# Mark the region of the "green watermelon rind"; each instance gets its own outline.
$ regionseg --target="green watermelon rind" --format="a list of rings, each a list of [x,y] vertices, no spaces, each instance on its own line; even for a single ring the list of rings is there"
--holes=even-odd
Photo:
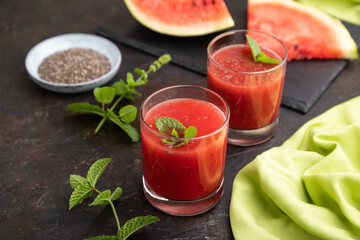
[[[296,2],[292,0],[249,0],[249,4],[255,4],[272,3],[272,4],[276,3],[283,4],[298,11],[303,11],[318,19],[329,26],[329,29],[333,30],[334,34],[337,38],[338,43],[340,47],[339,47],[342,51],[342,56],[339,56],[339,58],[350,59],[358,59],[359,57],[357,45],[347,29],[342,23],[341,21],[321,11],[301,3]]]
[[[132,2],[131,0],[124,0],[124,1],[132,16],[140,23],[146,27],[156,32],[167,35],[182,37],[200,36],[227,29],[235,26],[234,20],[232,18],[230,14],[219,21],[207,22],[199,23],[195,23],[192,25],[175,26],[175,25],[163,23],[155,19],[150,19],[144,14],[140,12],[137,8]]]

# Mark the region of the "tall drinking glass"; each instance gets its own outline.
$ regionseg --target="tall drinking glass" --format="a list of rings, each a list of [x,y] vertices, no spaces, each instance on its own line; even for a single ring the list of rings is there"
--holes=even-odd
[[[202,213],[216,205],[223,193],[224,169],[228,131],[229,111],[227,103],[221,96],[210,90],[199,86],[180,85],[165,88],[154,93],[145,100],[141,108],[141,130],[143,173],[143,190],[148,201],[156,208],[168,214],[180,216],[190,216]],[[197,130],[197,135],[192,138],[184,138],[180,132],[178,137],[174,137],[168,134],[160,133],[155,123],[159,117],[173,118],[181,122],[185,127],[194,126]]]
[[[228,141],[231,144],[243,146],[259,144],[267,140],[273,136],[277,127],[286,67],[287,51],[285,45],[275,37],[269,34],[263,32],[248,30],[238,30],[224,33],[214,38],[209,44],[207,50],[208,59],[207,66],[208,88],[213,90],[221,95],[226,100],[229,105],[231,114]],[[250,48],[247,42],[246,34],[253,38],[263,52],[270,57],[279,60],[279,64],[264,63],[255,61]]]

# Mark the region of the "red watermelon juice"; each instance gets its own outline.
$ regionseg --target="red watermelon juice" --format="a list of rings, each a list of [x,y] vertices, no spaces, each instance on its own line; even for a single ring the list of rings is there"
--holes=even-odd
[[[226,103],[222,100],[223,106],[220,108],[214,103],[205,100],[190,98],[189,97],[183,98],[180,97],[159,102],[144,112],[145,107],[142,108],[143,121],[141,123],[141,130],[144,186],[145,195],[154,206],[168,213],[175,215],[194,215],[205,211],[215,204],[222,193],[222,188],[226,149],[228,126],[228,115]],[[159,133],[154,121],[160,117],[170,117],[178,120],[186,127],[193,126],[197,128],[197,135],[181,146],[171,143],[166,143],[162,140],[170,137]],[[210,91],[204,88],[197,87],[202,91]],[[176,203],[182,203],[180,208]],[[166,205],[169,201],[172,205]],[[160,201],[165,198],[167,201]]]
[[[208,88],[213,90],[220,94],[226,100],[229,105],[231,114],[230,121],[230,131],[239,133],[235,137],[240,139],[236,145],[251,145],[259,143],[269,138],[269,134],[266,133],[268,126],[277,125],[285,74],[285,64],[275,64],[255,62],[249,45],[242,43],[240,44],[230,44],[219,48],[212,52],[208,60],[207,74],[208,80]],[[283,58],[271,49],[260,47],[266,55],[283,63]],[[229,133],[229,140],[231,144],[232,135]],[[260,136],[255,135],[260,132]]]

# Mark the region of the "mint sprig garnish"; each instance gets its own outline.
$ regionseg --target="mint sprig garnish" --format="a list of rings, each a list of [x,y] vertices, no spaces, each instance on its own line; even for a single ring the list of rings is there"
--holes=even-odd
[[[178,120],[173,118],[167,117],[160,117],[156,119],[155,124],[159,132],[165,135],[172,136],[173,138],[165,138],[161,140],[165,143],[174,144],[176,148],[177,147],[178,147],[185,144],[185,143],[190,142],[186,138],[193,138],[196,137],[197,131],[196,127],[192,126],[185,128],[183,124]],[[174,138],[184,138],[184,139],[174,139]]]
[[[97,102],[101,104],[101,106],[87,103],[75,103],[67,105],[67,111],[76,113],[91,114],[96,114],[103,117],[95,130],[95,135],[99,132],[106,120],[110,120],[117,125],[130,137],[133,142],[139,141],[139,135],[137,131],[130,123],[136,119],[137,109],[135,105],[128,105],[120,108],[118,116],[114,111],[114,110],[123,98],[133,101],[134,99],[134,95],[142,95],[134,89],[137,87],[144,85],[148,82],[148,75],[155,72],[160,69],[163,65],[168,63],[171,59],[170,55],[165,54],[151,64],[147,71],[139,68],[135,68],[135,72],[138,76],[137,80],[134,79],[134,75],[131,73],[127,73],[126,78],[126,84],[124,80],[120,80],[116,82],[111,86],[105,86],[96,88],[92,91]],[[110,108],[106,107],[106,105],[110,104],[114,102]],[[116,101],[114,97],[118,97]]]
[[[88,171],[86,178],[79,175],[70,175],[70,184],[74,190],[71,195],[69,202],[69,210],[81,203],[86,199],[92,196],[94,191],[98,193],[98,194],[91,204],[88,206],[101,206],[110,205],[113,211],[114,217],[115,217],[118,229],[117,234],[113,236],[103,235],[87,238],[84,240],[104,240],[108,239],[115,240],[124,240],[128,237],[134,232],[147,225],[153,223],[160,221],[158,217],[149,215],[145,216],[138,216],[128,220],[121,228],[119,219],[114,206],[113,202],[121,197],[122,193],[122,189],[118,186],[111,194],[111,190],[107,190],[101,191],[95,188],[95,185],[105,169],[107,167],[111,160],[110,158],[104,158],[96,161],[92,165]]]
[[[246,33],[246,37],[249,45],[252,52],[253,57],[255,62],[259,62],[275,64],[279,64],[282,62],[278,61],[280,60],[274,59],[268,56],[263,52],[262,52],[260,48],[253,38],[252,38],[247,34]]]

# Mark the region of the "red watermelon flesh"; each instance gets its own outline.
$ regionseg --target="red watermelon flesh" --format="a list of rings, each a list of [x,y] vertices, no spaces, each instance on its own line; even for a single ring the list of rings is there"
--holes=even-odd
[[[134,17],[143,25],[157,32],[170,35],[179,36],[195,36],[202,35],[222,30],[234,26],[234,22],[223,0],[125,0],[126,5]]]
[[[274,35],[284,42],[288,51],[288,60],[311,59],[333,59],[342,58],[353,59],[358,58],[357,48],[355,43],[347,30],[340,21],[331,17],[324,13],[312,8],[290,0],[249,0],[248,5],[248,29],[258,30],[270,33]]]

